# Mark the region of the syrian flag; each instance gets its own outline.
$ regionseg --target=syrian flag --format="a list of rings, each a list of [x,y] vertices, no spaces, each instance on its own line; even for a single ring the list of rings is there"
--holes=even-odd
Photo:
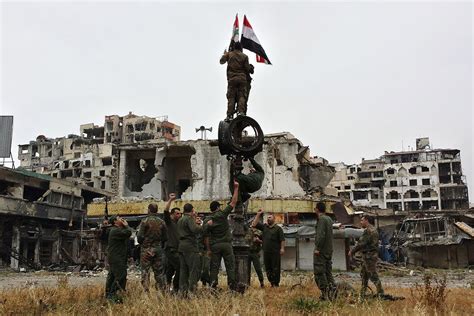
[[[257,62],[262,63],[271,64],[265,52],[253,30],[250,24],[245,15],[244,16],[243,27],[241,41],[242,47],[246,49],[255,53],[256,54]]]
[[[234,43],[239,41],[239,27],[238,14],[236,14],[232,32],[232,35],[229,47],[229,51],[232,51],[234,47]]]

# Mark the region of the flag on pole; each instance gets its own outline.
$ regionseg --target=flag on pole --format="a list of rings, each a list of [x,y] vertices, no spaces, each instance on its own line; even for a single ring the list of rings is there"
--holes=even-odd
[[[244,48],[255,53],[256,55],[257,62],[262,63],[271,64],[265,52],[253,30],[253,29],[245,15],[244,16],[242,34],[241,41],[243,49]]]
[[[229,47],[229,51],[232,51],[234,47],[234,43],[239,41],[239,27],[238,14],[236,14],[232,32],[232,35]]]

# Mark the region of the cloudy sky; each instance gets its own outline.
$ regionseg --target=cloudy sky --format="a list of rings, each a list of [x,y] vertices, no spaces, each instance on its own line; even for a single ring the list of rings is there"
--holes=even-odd
[[[79,124],[92,122],[103,125],[104,115],[133,113],[151,116],[169,115],[169,120],[182,126],[182,139],[197,139],[194,128],[202,125],[216,127],[226,111],[226,85],[225,68],[218,61],[223,50],[228,46],[234,16],[246,14],[273,65],[257,64],[249,104],[249,115],[257,119],[266,133],[289,131],[311,148],[312,154],[324,157],[332,162],[357,163],[363,158],[377,158],[387,150],[399,150],[414,146],[415,138],[428,136],[435,148],[460,148],[470,190],[470,201],[474,200],[472,65],[472,4],[468,2],[280,2],[182,2],[176,3],[152,1],[40,2],[1,1],[1,115],[15,115],[13,149],[15,157],[18,143],[26,143],[40,134],[57,137],[79,132]],[[255,54],[248,52],[250,60],[255,60]]]

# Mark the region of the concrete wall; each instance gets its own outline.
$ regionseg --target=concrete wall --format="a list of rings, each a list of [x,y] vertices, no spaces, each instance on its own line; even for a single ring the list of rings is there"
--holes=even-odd
[[[127,197],[132,196],[142,198],[149,196],[159,199],[164,199],[164,195],[170,193],[168,182],[178,180],[180,173],[169,162],[178,157],[181,165],[180,169],[184,170],[188,168],[186,161],[189,157],[190,171],[182,172],[180,177],[191,176],[189,189],[182,193],[181,200],[224,200],[230,198],[230,192],[228,187],[230,163],[225,156],[221,156],[218,147],[206,140],[199,140],[167,144],[162,144],[140,149],[129,147],[122,148],[119,175],[119,195]],[[265,171],[265,178],[260,190],[251,195],[255,198],[280,197],[288,198],[293,197],[302,197],[307,194],[300,184],[299,168],[301,165],[297,158],[300,145],[296,140],[279,139],[265,145],[262,152],[255,156],[256,161],[260,164]],[[144,159],[144,152],[156,151],[154,161],[150,160],[149,163],[154,163],[156,175],[139,189],[131,187],[128,183],[136,178],[137,161],[140,157]],[[245,162],[243,173],[249,173],[250,162]],[[274,158],[276,150],[278,154],[278,159]],[[313,172],[317,172],[319,167],[315,167]],[[178,177],[174,180],[170,177]]]

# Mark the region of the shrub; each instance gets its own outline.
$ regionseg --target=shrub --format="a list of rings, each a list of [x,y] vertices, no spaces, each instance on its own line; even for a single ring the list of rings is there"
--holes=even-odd
[[[411,289],[411,293],[413,298],[427,307],[441,310],[445,308],[447,299],[448,292],[447,287],[446,274],[443,274],[441,278],[438,278],[431,274],[427,273],[423,275],[423,284],[416,283]]]

